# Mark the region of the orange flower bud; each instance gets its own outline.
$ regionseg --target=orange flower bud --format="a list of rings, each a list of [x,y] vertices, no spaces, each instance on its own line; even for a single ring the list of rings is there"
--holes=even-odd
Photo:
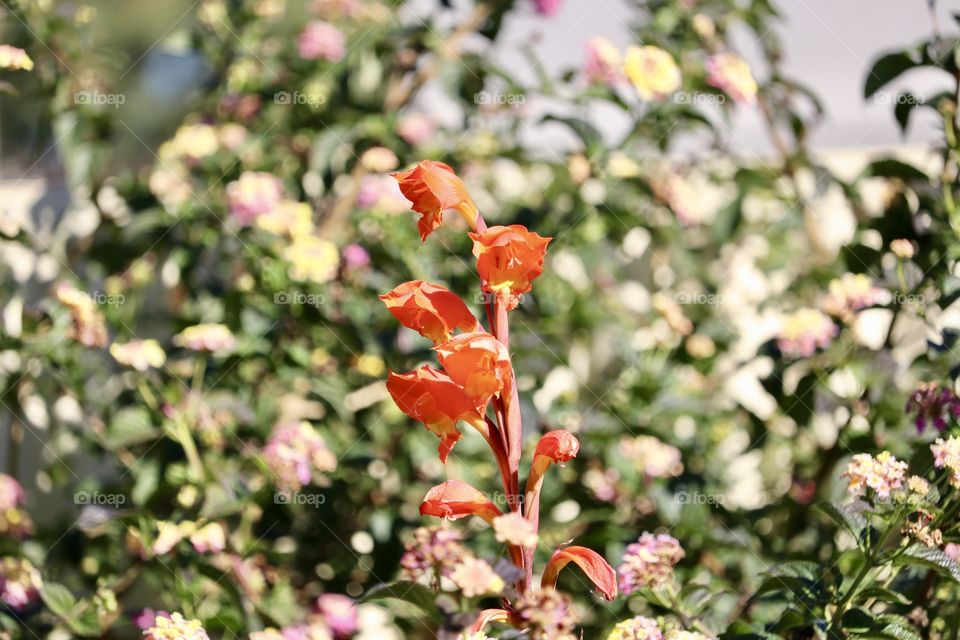
[[[467,395],[475,401],[477,407],[483,407],[493,395],[498,394],[505,398],[509,397],[512,389],[512,367],[509,354],[505,346],[492,335],[482,330],[458,335],[434,348],[443,367],[453,380],[462,386]]]
[[[485,422],[472,399],[467,396],[459,385],[451,380],[449,376],[428,366],[424,366],[408,374],[390,373],[386,386],[398,407],[408,416],[423,423],[425,427],[440,438],[439,453],[441,462],[445,462],[449,453],[462,435],[456,426],[458,421],[464,421],[474,426],[482,432],[486,432]]]
[[[482,493],[470,485],[458,480],[450,480],[430,489],[426,495],[420,507],[420,515],[429,515],[454,520],[473,515],[479,516],[491,524],[495,517],[502,515],[499,509]]]
[[[579,443],[576,437],[568,431],[560,429],[548,432],[541,437],[538,443],[527,480],[524,508],[524,514],[526,518],[535,524],[539,521],[539,511],[540,495],[545,474],[551,464],[558,464],[568,461],[576,456],[579,451]]]
[[[417,280],[402,284],[380,298],[400,323],[437,343],[448,340],[456,327],[466,332],[476,331],[479,327],[478,321],[459,297],[443,286]]]
[[[422,242],[442,222],[444,210],[454,209],[466,220],[471,229],[475,229],[477,224],[478,211],[463,182],[448,165],[437,161],[423,160],[413,169],[390,174],[397,179],[401,192],[411,202],[413,210],[422,214],[418,224]]]
[[[617,595],[616,573],[603,557],[588,548],[576,546],[570,546],[556,551],[550,559],[542,577],[541,588],[555,587],[560,570],[572,561],[579,566],[604,596],[606,600],[614,600]]]
[[[552,238],[544,238],[520,225],[490,227],[485,232],[469,234],[474,242],[473,253],[477,260],[477,267],[484,291],[495,295],[506,304],[508,309],[514,309],[519,302],[519,296],[531,290],[533,281],[542,273],[547,245]]]

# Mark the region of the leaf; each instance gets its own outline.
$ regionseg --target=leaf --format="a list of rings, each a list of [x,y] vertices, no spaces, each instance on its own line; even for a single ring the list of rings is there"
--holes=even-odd
[[[863,546],[864,542],[864,538],[863,534],[868,525],[867,519],[862,512],[867,507],[866,503],[859,500],[851,504],[831,503],[822,503],[817,505],[818,509],[827,515],[839,525],[847,529],[854,537],[859,545]]]
[[[918,180],[925,183],[929,181],[929,177],[922,171],[913,166],[901,161],[890,158],[884,158],[870,163],[864,170],[864,177],[875,177],[898,178],[906,180]]]
[[[915,544],[909,547],[900,555],[894,559],[894,564],[918,566],[924,566],[936,569],[952,577],[955,581],[960,582],[960,566],[942,551]]]
[[[902,594],[894,591],[877,586],[866,588],[859,592],[858,596],[863,601],[874,599],[884,602],[894,604],[907,605],[911,604],[911,600]]]
[[[540,122],[557,122],[567,125],[578,137],[583,143],[588,156],[591,156],[603,148],[603,138],[601,133],[591,124],[582,119],[574,118],[567,118],[551,115],[546,115]]]
[[[867,99],[874,95],[878,90],[908,70],[918,66],[917,62],[905,52],[884,55],[875,61],[867,76],[864,88],[864,98]]]
[[[135,473],[136,477],[135,483],[131,491],[131,497],[135,505],[142,506],[147,503],[158,487],[160,478],[160,462],[155,459],[146,459],[137,464]]]
[[[384,599],[396,599],[412,605],[418,608],[428,615],[434,621],[440,621],[439,611],[436,605],[434,592],[422,585],[408,581],[398,581],[391,583],[378,585],[372,588],[360,601],[366,601]]]
[[[914,108],[922,104],[921,100],[909,92],[904,92],[899,98],[894,109],[894,113],[903,134],[905,134],[908,127],[910,115]]]
[[[154,439],[160,434],[154,426],[147,410],[141,407],[131,407],[119,410],[111,422],[106,437],[106,444],[111,448],[118,448]]]
[[[43,601],[50,610],[59,617],[67,621],[71,618],[78,603],[73,594],[65,586],[55,583],[45,583],[40,594]]]

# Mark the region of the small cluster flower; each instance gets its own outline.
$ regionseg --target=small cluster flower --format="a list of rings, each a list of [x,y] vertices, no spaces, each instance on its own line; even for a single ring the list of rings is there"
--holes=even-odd
[[[231,216],[242,226],[248,226],[254,223],[258,217],[270,213],[284,200],[284,188],[280,179],[269,173],[264,172],[244,171],[238,179],[229,183],[226,188],[227,205]]]
[[[461,542],[461,535],[457,530],[444,526],[438,527],[420,527],[415,530],[400,561],[404,578],[413,581],[417,581],[424,577],[444,576],[449,577],[456,566],[472,555]]]
[[[529,637],[533,640],[575,640],[574,630],[578,620],[574,612],[570,597],[551,588],[532,590],[520,596],[514,604],[515,615],[521,622],[521,627],[529,629]]]
[[[17,70],[32,70],[34,66],[33,61],[23,49],[2,43],[0,46],[0,69]]]
[[[699,194],[687,180],[681,175],[672,171],[663,171],[650,178],[650,186],[655,197],[670,207],[681,224],[688,226],[696,225],[702,221],[704,216],[704,208]]]
[[[198,620],[187,620],[178,612],[167,615],[160,614],[156,616],[152,626],[143,632],[144,640],[209,640],[208,635]]]
[[[331,281],[336,277],[340,262],[340,257],[337,247],[333,242],[316,236],[312,235],[298,238],[284,249],[283,256],[290,264],[289,271],[290,278],[297,281],[310,282],[321,284]]]
[[[918,432],[923,432],[930,422],[938,431],[944,431],[948,425],[949,420],[960,417],[960,400],[952,389],[941,385],[935,381],[920,384],[907,401],[904,411],[909,414],[915,414],[915,424]]]
[[[231,331],[225,324],[199,324],[188,327],[175,336],[173,340],[176,345],[193,351],[217,353],[224,353],[233,351],[236,347],[236,339]]]
[[[747,63],[737,55],[730,53],[720,53],[709,57],[706,63],[707,77],[707,83],[727,93],[735,102],[750,105],[756,104],[758,90],[756,82]]]
[[[855,494],[861,494],[868,488],[874,491],[879,498],[887,498],[892,490],[897,489],[903,484],[908,466],[906,462],[900,461],[887,451],[883,451],[875,457],[865,453],[855,454],[843,475],[849,479],[849,492]]]
[[[33,527],[30,517],[21,507],[25,498],[24,492],[19,482],[11,476],[4,474],[0,474],[0,536],[7,536],[17,539],[21,539],[32,533]]]
[[[685,553],[676,539],[666,534],[643,533],[637,541],[627,546],[622,562],[618,570],[620,588],[626,595],[644,587],[659,588],[669,583],[674,574],[674,567],[684,558]]]
[[[623,621],[617,624],[607,637],[606,640],[663,640],[663,634],[656,620],[642,616],[638,616]]]
[[[826,349],[838,333],[838,329],[828,316],[816,309],[807,308],[791,313],[783,318],[782,325],[777,340],[777,346],[784,355],[792,357],[808,357],[813,355],[817,349]]]
[[[285,423],[276,426],[263,452],[264,458],[272,473],[276,476],[278,486],[285,490],[295,491],[311,483],[317,474],[327,473],[336,469],[337,460],[326,444],[322,436],[306,421],[296,423]]]
[[[337,638],[348,637],[357,632],[359,622],[356,603],[349,597],[332,593],[322,595],[318,597],[314,608],[332,632]]]
[[[912,517],[908,519],[902,529],[901,533],[905,536],[913,539],[921,544],[930,548],[939,548],[943,543],[943,538],[941,530],[930,526],[937,517],[926,509],[920,508],[916,512]]]
[[[295,240],[308,236],[313,232],[312,210],[309,204],[292,200],[282,200],[279,204],[268,211],[256,217],[255,224],[257,228],[277,236],[285,236]]]
[[[644,435],[631,438],[625,438],[620,441],[618,449],[621,455],[626,459],[634,463],[637,469],[647,477],[656,478],[664,478],[679,475],[683,470],[680,450],[663,442],[656,437]]]
[[[890,241],[890,248],[894,255],[901,259],[907,260],[913,258],[915,253],[915,249],[913,243],[907,239],[900,238]]]
[[[324,21],[314,21],[306,26],[299,36],[298,43],[298,51],[301,58],[308,60],[323,60],[329,62],[338,62],[346,53],[346,41],[342,32],[336,26]]]
[[[505,586],[505,582],[486,561],[475,557],[468,556],[455,566],[450,575],[451,579],[466,597],[476,597],[491,594],[499,594]]]
[[[493,519],[493,525],[496,539],[500,542],[529,548],[536,547],[538,542],[538,534],[533,524],[517,512],[511,512]]]
[[[150,368],[160,368],[166,363],[166,354],[158,342],[152,339],[146,340],[135,340],[125,343],[113,342],[109,349],[110,353],[119,364],[132,368],[140,372],[146,371]]]
[[[584,73],[588,81],[592,83],[605,85],[611,87],[619,83],[623,77],[622,70],[622,61],[620,53],[614,44],[604,37],[595,37],[586,42],[586,57],[584,65]]]
[[[66,283],[62,283],[56,289],[56,299],[70,311],[72,323],[67,336],[86,347],[95,348],[101,348],[106,346],[107,340],[106,324],[103,315],[97,310],[94,300],[86,293]]]
[[[681,72],[672,55],[666,51],[656,46],[638,46],[632,45],[627,50],[624,63],[624,71],[626,76],[633,85],[641,99],[648,101],[659,101],[665,99],[681,87]]]
[[[952,486],[960,488],[960,437],[952,436],[946,440],[939,438],[931,445],[931,449],[934,459],[934,466],[937,468],[944,468],[952,473],[949,481]]]
[[[43,583],[40,573],[27,559],[7,556],[0,559],[0,601],[15,610],[19,610],[39,600]]]
[[[397,135],[410,145],[415,146],[419,145],[427,141],[436,132],[436,127],[432,119],[421,113],[407,113],[399,118],[396,125],[396,131]]]
[[[857,274],[847,273],[840,278],[832,280],[829,284],[828,293],[822,303],[823,310],[830,315],[849,322],[854,318],[855,312],[884,302],[888,296],[886,291],[873,285],[869,277],[864,274]]]

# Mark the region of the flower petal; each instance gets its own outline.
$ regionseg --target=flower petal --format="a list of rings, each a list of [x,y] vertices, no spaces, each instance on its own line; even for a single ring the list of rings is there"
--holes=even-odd
[[[540,588],[555,587],[559,572],[570,562],[577,564],[604,596],[608,600],[613,600],[617,595],[616,573],[603,557],[588,548],[577,546],[570,546],[556,551],[551,558],[544,572]]]
[[[480,517],[492,524],[493,519],[501,514],[500,510],[482,493],[470,485],[458,480],[450,480],[430,489],[424,499],[420,507],[420,515],[429,515],[454,520],[473,515]]]

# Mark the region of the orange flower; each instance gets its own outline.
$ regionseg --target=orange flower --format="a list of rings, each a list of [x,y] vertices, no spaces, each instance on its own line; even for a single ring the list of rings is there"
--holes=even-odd
[[[552,238],[544,238],[520,225],[490,227],[485,232],[469,234],[474,242],[473,253],[477,260],[477,266],[484,291],[494,294],[506,304],[508,309],[514,309],[519,302],[519,296],[531,290],[533,281],[542,273],[546,248]]]
[[[479,327],[476,319],[461,299],[443,286],[417,280],[402,284],[380,298],[400,323],[437,343],[450,339],[455,327],[467,332],[476,331]]]
[[[577,546],[570,546],[556,551],[550,559],[542,577],[541,588],[555,587],[558,575],[561,569],[571,562],[577,564],[604,595],[605,599],[612,600],[617,597],[617,588],[616,573],[603,557],[588,548]]]
[[[386,386],[398,407],[408,416],[423,423],[425,427],[440,438],[439,452],[441,463],[445,461],[452,448],[462,436],[456,425],[460,421],[464,421],[474,426],[483,433],[486,433],[486,424],[472,399],[467,396],[459,385],[451,380],[449,376],[428,366],[424,366],[408,374],[390,373]]]
[[[540,494],[545,474],[551,464],[560,464],[576,457],[579,451],[579,442],[573,434],[566,430],[561,429],[548,432],[541,437],[538,443],[527,481],[524,508],[524,516],[534,523],[539,521],[539,512]]]
[[[398,172],[391,174],[397,179],[401,192],[412,204],[412,209],[421,214],[419,228],[422,241],[442,222],[444,210],[454,209],[466,220],[471,229],[476,229],[478,214],[477,207],[469,195],[463,182],[448,165],[437,161],[423,160],[412,170]]]
[[[473,515],[477,515],[491,524],[495,517],[502,515],[499,509],[482,493],[470,485],[458,480],[450,480],[430,489],[426,495],[420,507],[420,515],[429,515],[454,520]]]
[[[499,394],[504,398],[509,398],[512,387],[512,367],[509,354],[505,346],[492,335],[483,331],[459,334],[434,348],[443,367],[453,380],[462,386],[466,394],[475,402],[477,407],[483,407],[493,395]]]

